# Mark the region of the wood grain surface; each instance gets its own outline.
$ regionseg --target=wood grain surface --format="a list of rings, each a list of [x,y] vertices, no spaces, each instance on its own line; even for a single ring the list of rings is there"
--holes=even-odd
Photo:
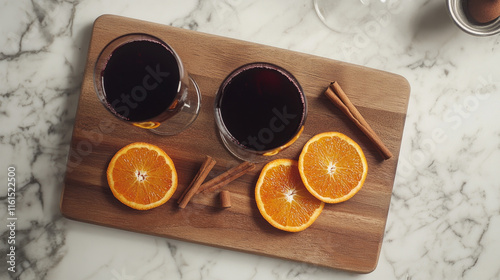
[[[72,139],[61,201],[61,210],[64,216],[76,220],[115,228],[296,261],[345,270],[366,273],[375,269],[383,239],[394,180],[410,90],[409,84],[403,77],[390,73],[297,52],[111,15],[98,17],[94,24]],[[244,64],[257,61],[274,63],[290,71],[297,79],[306,93],[309,109],[304,132],[292,146],[280,153],[278,157],[297,159],[303,145],[313,135],[327,131],[340,131],[360,144],[366,155],[369,167],[367,179],[361,191],[348,201],[334,205],[326,205],[323,212],[311,227],[299,233],[287,233],[274,228],[261,217],[254,200],[254,187],[263,164],[258,164],[255,169],[223,188],[231,191],[231,208],[221,208],[217,193],[195,195],[185,209],[180,209],[175,201],[188,185],[207,154],[218,161],[207,180],[240,163],[225,150],[218,135],[214,121],[213,108],[215,93],[222,80],[234,69]],[[100,103],[95,93],[92,76],[94,65],[98,55],[105,45],[115,38],[128,33],[146,33],[159,37],[173,47],[181,58],[187,70],[197,82],[202,92],[202,107],[198,119],[186,130],[176,136],[164,137],[122,122],[110,114]],[[137,140],[156,144],[165,150],[174,161],[179,176],[179,186],[175,194],[166,204],[148,211],[138,211],[127,207],[114,198],[107,184],[105,171],[112,156],[122,147]],[[354,104],[395,156],[386,162],[364,135],[322,94],[330,82],[338,81]]]

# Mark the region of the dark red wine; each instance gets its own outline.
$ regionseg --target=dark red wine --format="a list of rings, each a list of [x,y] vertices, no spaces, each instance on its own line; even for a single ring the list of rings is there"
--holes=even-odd
[[[280,147],[289,142],[299,131],[305,119],[306,109],[306,102],[300,86],[291,74],[276,66],[267,64],[251,64],[238,69],[230,75],[221,87],[220,98],[215,106],[219,109],[224,126],[240,145],[252,150],[265,151]]]
[[[123,119],[134,122],[139,122],[158,118],[165,114],[176,98],[180,77],[178,63],[172,51],[164,45],[158,42],[146,40],[139,40],[126,43],[116,48],[111,55],[101,75],[107,104],[111,111]]]

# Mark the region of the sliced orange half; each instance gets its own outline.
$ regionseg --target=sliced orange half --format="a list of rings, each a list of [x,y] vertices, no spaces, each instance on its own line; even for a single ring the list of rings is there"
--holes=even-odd
[[[295,232],[302,231],[311,225],[317,218],[324,207],[324,203],[312,196],[302,182],[298,169],[298,165],[296,161],[288,159],[277,159],[266,164],[262,170],[255,188],[255,197],[258,208],[262,216],[273,226],[284,231]]]
[[[298,167],[302,180],[305,186],[315,197],[324,202],[329,203],[337,203],[345,201],[349,199],[357,193],[362,187],[365,181],[368,171],[368,167],[366,159],[362,150],[358,144],[350,138],[343,134],[338,132],[325,132],[312,137],[304,146],[299,158]]]
[[[177,187],[177,173],[173,162],[169,156],[160,148],[151,144],[141,142],[137,142],[128,145],[119,150],[113,157],[108,165],[107,174],[107,178],[109,186],[114,196],[124,204],[132,208],[140,210],[145,210],[160,206],[170,199]]]

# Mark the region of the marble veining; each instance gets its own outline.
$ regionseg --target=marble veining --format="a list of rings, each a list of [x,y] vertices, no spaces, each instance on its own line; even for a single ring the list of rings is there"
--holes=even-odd
[[[453,24],[446,11],[445,1],[392,1],[394,5],[379,13],[367,14],[364,23],[347,33],[328,29],[316,16],[311,0],[250,1],[236,0],[174,1],[68,1],[4,1],[0,2],[0,146],[1,163],[0,214],[2,223],[8,224],[7,169],[14,166],[16,183],[15,273],[8,270],[9,230],[5,225],[0,228],[0,254],[6,258],[0,264],[0,279],[286,279],[500,279],[500,181],[498,177],[500,156],[500,35],[480,38],[466,34]],[[378,267],[370,274],[360,275],[297,263],[138,234],[70,221],[60,215],[59,202],[92,22],[103,13],[116,14],[308,53],[397,73],[408,79],[412,88],[396,180]]]

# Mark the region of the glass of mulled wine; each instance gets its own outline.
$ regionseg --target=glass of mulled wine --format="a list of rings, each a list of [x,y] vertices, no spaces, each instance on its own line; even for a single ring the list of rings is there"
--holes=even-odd
[[[179,57],[170,46],[158,38],[145,34],[128,34],[112,40],[102,51],[97,60],[94,71],[94,84],[99,100],[114,116],[135,126],[147,129],[161,135],[175,135],[189,126],[197,117],[200,109],[201,101],[201,94],[196,83],[187,73]]]
[[[235,156],[243,160],[255,162],[265,161],[290,145],[298,138],[302,131],[305,123],[307,112],[306,97],[300,85],[293,75],[284,69],[276,65],[268,63],[251,63],[242,66],[230,73],[220,86],[215,99],[215,119],[222,141],[227,149]]]

